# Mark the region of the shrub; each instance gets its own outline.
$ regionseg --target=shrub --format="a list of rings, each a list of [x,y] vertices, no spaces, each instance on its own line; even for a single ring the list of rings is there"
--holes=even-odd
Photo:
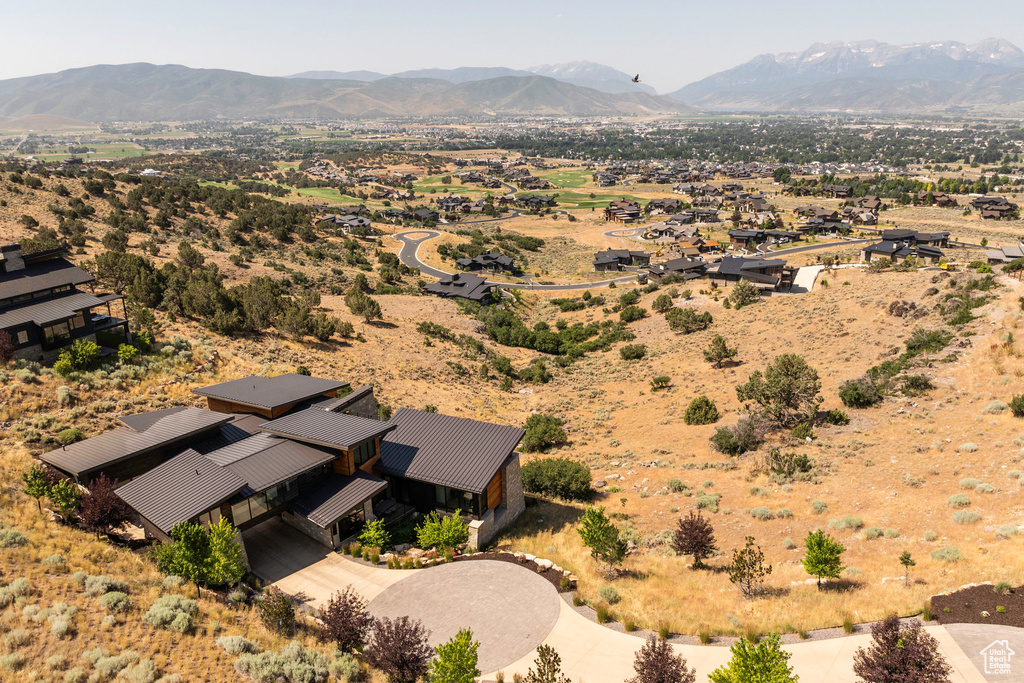
[[[259,683],[283,681],[290,683],[326,683],[329,676],[329,660],[326,655],[311,649],[303,648],[299,642],[294,641],[281,648],[280,652],[265,652],[257,654],[247,653],[241,654],[235,662],[235,670],[241,675]]]
[[[836,519],[829,519],[828,524],[829,528],[840,530],[848,529],[855,531],[863,527],[864,524],[861,518],[850,515],[849,515]]]
[[[667,389],[671,383],[671,378],[668,376],[662,375],[653,377],[650,384],[652,391],[657,391],[663,389]]]
[[[828,510],[828,506],[826,502],[822,500],[818,499],[812,502],[812,507],[813,511],[817,514],[822,514]]]
[[[883,535],[883,530],[878,527],[868,527],[863,530],[862,535],[865,540],[873,540]]]
[[[621,598],[617,590],[612,585],[605,585],[600,588],[598,592],[601,598],[611,605],[617,604],[621,599]]]
[[[792,518],[794,513],[788,508],[780,508],[775,511],[776,517],[781,518]]]
[[[420,526],[416,530],[418,546],[425,549],[432,548],[454,548],[468,541],[468,527],[459,516],[454,514],[442,517],[435,510],[425,517]]]
[[[923,535],[923,539],[927,542],[933,542],[937,540],[938,536],[935,532],[931,531],[926,531]]]
[[[839,409],[831,409],[825,413],[824,419],[829,424],[841,426],[849,424],[850,420],[849,415],[845,412]]]
[[[26,644],[32,640],[32,635],[28,629],[21,628],[9,631],[4,637],[3,640],[4,644],[10,647],[19,647]]]
[[[28,539],[23,533],[16,529],[8,528],[4,528],[0,530],[0,548],[9,548],[25,546],[29,543]]]
[[[965,507],[971,505],[971,500],[965,493],[959,493],[952,496],[947,500],[947,504],[951,507],[957,508],[960,507]]]
[[[983,494],[995,492],[995,488],[991,485],[987,483],[981,483],[975,487],[975,492]]]
[[[550,458],[533,460],[522,465],[522,478],[524,489],[528,492],[549,497],[571,500],[589,500],[592,495],[590,470],[586,465],[567,458]]]
[[[4,670],[12,672],[17,671],[24,667],[27,658],[22,653],[11,653],[11,654],[0,656],[0,666],[2,666]]]
[[[272,632],[283,635],[290,635],[294,632],[296,625],[295,607],[290,597],[272,585],[264,594],[258,605],[261,621],[266,628]]]
[[[1000,526],[995,532],[997,536],[1002,539],[1006,539],[1018,535],[1019,531],[1017,524],[1006,524]]]
[[[41,560],[42,564],[47,567],[51,571],[56,571],[63,570],[66,566],[65,558],[59,554],[53,554],[45,557]]]
[[[789,538],[785,538],[783,541],[783,547],[786,549],[794,549],[796,546],[795,542]]]
[[[102,657],[97,660],[94,665],[95,669],[106,679],[113,679],[118,673],[139,661],[139,656],[134,650],[127,650],[117,655]]]
[[[352,683],[360,678],[361,673],[359,663],[353,655],[348,653],[343,653],[329,664],[329,672],[333,678],[342,683]]]
[[[751,517],[764,521],[774,519],[774,515],[770,509],[766,507],[757,507],[750,510]]]
[[[32,593],[32,589],[28,579],[21,577],[23,578],[16,578],[10,582],[6,588],[14,597],[22,597],[30,595]]]
[[[954,513],[952,517],[953,522],[959,524],[969,524],[977,522],[981,519],[981,515],[971,511],[962,510]]]
[[[1024,394],[1013,396],[1008,406],[1014,416],[1019,418],[1024,417]]]
[[[665,317],[671,331],[685,334],[689,334],[706,329],[713,323],[713,318],[710,312],[706,312],[699,313],[693,308],[673,308],[666,313]]]
[[[866,378],[861,378],[856,380],[849,380],[843,383],[839,389],[839,396],[844,406],[851,408],[865,408],[876,404],[882,401],[882,397],[873,383]]]
[[[716,423],[720,418],[720,414],[714,402],[705,395],[700,395],[692,400],[685,411],[684,418],[684,422],[688,425],[706,425]]]
[[[670,492],[677,493],[684,491],[688,488],[681,480],[673,478],[667,482],[667,487]]]
[[[123,612],[129,609],[131,602],[127,594],[120,591],[111,591],[100,596],[99,601],[100,605],[109,612]]]
[[[948,546],[943,548],[932,551],[930,554],[931,559],[938,561],[951,562],[957,562],[963,558],[961,551],[956,547],[952,546]]]
[[[896,538],[900,535],[897,529],[891,528],[886,528],[883,533],[884,537],[888,539]]]
[[[734,427],[719,428],[710,439],[712,446],[720,452],[727,455],[738,456],[747,451],[756,449],[763,442],[763,434],[762,427],[758,419],[752,415],[742,418]]]
[[[156,628],[170,629],[181,633],[185,633],[191,630],[193,617],[198,610],[196,601],[184,597],[176,594],[162,596],[156,599],[151,607],[142,617],[143,621]]]
[[[813,432],[812,425],[808,422],[803,422],[794,427],[791,434],[795,439],[805,440],[813,437]]]
[[[376,519],[366,523],[358,539],[362,545],[377,548],[384,548],[390,545],[391,539],[389,532],[385,528],[383,519]]]
[[[740,280],[735,286],[728,298],[736,309],[754,303],[760,300],[760,293],[757,287],[747,280]]]
[[[223,636],[217,639],[216,644],[223,649],[228,654],[234,656],[247,653],[251,654],[259,652],[259,647],[257,643],[247,639],[242,636],[237,635],[235,636]]]
[[[697,508],[702,509],[707,509],[712,512],[718,512],[718,504],[722,494],[707,494],[698,496],[695,502]]]
[[[527,452],[545,451],[552,447],[561,446],[567,442],[568,438],[563,426],[563,421],[555,416],[537,413],[530,416],[524,425],[525,433],[522,443],[523,450]]]
[[[629,305],[620,310],[619,314],[621,322],[627,324],[642,319],[645,315],[645,309],[634,305]]]
[[[106,576],[87,576],[84,582],[84,589],[87,595],[95,597],[114,591],[127,592],[128,586],[126,582]]]
[[[620,348],[620,355],[623,360],[638,360],[644,358],[647,352],[647,348],[645,344],[629,344]]]

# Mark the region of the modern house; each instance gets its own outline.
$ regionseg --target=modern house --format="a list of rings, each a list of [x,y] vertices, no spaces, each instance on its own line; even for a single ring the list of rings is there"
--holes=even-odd
[[[602,251],[596,252],[593,263],[595,271],[601,272],[606,271],[618,271],[624,266],[646,266],[650,261],[650,254],[642,251],[634,251],[622,249],[610,249]]]
[[[483,303],[491,301],[493,297],[496,286],[488,283],[484,277],[478,275],[466,273],[458,273],[443,277],[437,282],[427,284],[424,289],[428,292],[446,298],[460,298]]]
[[[986,251],[986,256],[990,264],[1003,263],[1007,263],[1016,259],[1024,258],[1024,241],[1016,246],[1004,246],[997,249]]]
[[[729,231],[730,244],[734,248],[739,248],[751,250],[756,249],[758,245],[768,240],[768,238],[764,230],[758,229],[734,229]]]
[[[214,523],[224,516],[242,532],[275,516],[330,548],[339,548],[368,521],[389,513],[440,510],[469,518],[472,545],[479,548],[523,511],[524,504],[517,446],[524,433],[521,429],[403,408],[390,421],[375,420],[376,402],[369,386],[341,396],[348,383],[299,375],[270,378],[248,377],[194,390],[207,398],[208,409],[177,407],[120,418],[126,426],[43,455],[41,459],[84,484],[101,474],[126,481],[115,492],[134,510],[147,535],[165,541],[178,522]]]
[[[669,276],[679,276],[687,280],[699,278],[703,276],[707,267],[707,263],[700,259],[678,258],[658,264],[651,265],[648,270],[649,277],[659,279]]]
[[[1009,202],[1005,197],[991,196],[983,196],[974,198],[971,202],[971,207],[980,211],[982,219],[993,219],[997,220],[1011,217],[1016,214],[1018,208],[1017,204]]]
[[[770,259],[735,257],[727,257],[708,268],[708,276],[711,281],[734,282],[746,280],[758,287],[762,291],[779,291],[792,282],[793,270],[785,267],[786,261],[779,259]]]
[[[35,360],[50,360],[56,357],[60,349],[78,339],[89,339],[103,346],[112,346],[131,341],[122,294],[82,292],[78,286],[94,284],[95,277],[63,258],[63,250],[56,249],[24,255],[19,244],[0,245],[0,328],[11,336],[15,346],[14,357]],[[123,318],[112,315],[111,304],[119,300]]]
[[[515,273],[517,269],[512,258],[495,251],[488,251],[474,257],[457,259],[456,264],[459,268],[469,271],[483,271]]]
[[[943,256],[943,252],[936,247],[918,243],[909,239],[891,240],[883,237],[882,241],[868,245],[861,250],[861,261],[866,263],[871,262],[872,258],[886,258],[893,262],[902,262],[911,257],[933,264],[938,263]]]

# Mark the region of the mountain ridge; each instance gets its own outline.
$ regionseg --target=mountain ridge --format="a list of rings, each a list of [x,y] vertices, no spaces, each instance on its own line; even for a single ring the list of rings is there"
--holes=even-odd
[[[388,77],[371,81],[270,77],[219,69],[193,69],[184,66],[135,63],[122,65],[101,65],[0,81],[0,116],[15,117],[46,114],[93,122],[116,120],[192,120],[208,118],[319,118],[371,116],[490,115],[616,115],[690,112],[693,108],[677,101],[644,93],[609,94],[540,76],[505,76],[457,84],[438,79]]]

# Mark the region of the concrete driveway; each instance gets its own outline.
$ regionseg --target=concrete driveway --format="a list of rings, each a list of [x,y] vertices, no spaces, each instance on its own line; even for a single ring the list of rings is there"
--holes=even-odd
[[[371,600],[395,583],[413,576],[420,570],[391,570],[372,567],[349,559],[321,545],[275,517],[242,533],[252,572],[262,579],[294,597],[308,607],[320,608],[332,595],[350,585],[367,600]]]
[[[405,616],[420,620],[430,632],[429,641],[432,646],[445,642],[463,628],[470,628],[476,640],[480,641],[478,668],[485,672],[498,670],[532,654],[550,633],[559,617],[561,601],[553,585],[542,577],[513,563],[489,560],[475,560],[443,565],[424,571],[391,587],[370,602],[369,611],[373,616],[394,618]]]

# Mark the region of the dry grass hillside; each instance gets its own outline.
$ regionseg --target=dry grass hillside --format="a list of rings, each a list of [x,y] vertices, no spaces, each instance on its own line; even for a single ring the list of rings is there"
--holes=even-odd
[[[0,551],[4,584],[23,576],[36,591],[0,616],[4,632],[29,629],[25,645],[4,641],[3,655],[24,653],[24,669],[45,681],[61,678],[43,660],[56,653],[76,662],[84,651],[100,645],[115,653],[130,647],[165,673],[180,673],[188,680],[223,680],[231,662],[204,632],[257,636],[266,647],[278,647],[247,612],[203,601],[196,634],[181,637],[142,626],[141,614],[163,589],[150,561],[41,518],[18,484],[31,455],[52,447],[60,430],[74,425],[90,436],[115,426],[117,416],[176,404],[199,404],[190,388],[248,374],[279,374],[303,365],[317,375],[374,385],[379,399],[395,408],[436,406],[439,412],[520,426],[535,411],[565,419],[570,444],[551,454],[585,462],[603,486],[595,502],[606,507],[635,548],[621,573],[608,579],[582,546],[574,526],[581,504],[539,502],[499,544],[552,559],[580,576],[581,596],[596,606],[604,603],[599,589],[612,584],[621,599],[609,607],[617,618],[686,633],[792,632],[920,610],[928,596],[980,579],[1024,584],[1024,545],[1015,528],[1024,523],[1020,495],[1024,423],[998,404],[1024,392],[1024,373],[1020,367],[1023,284],[999,274],[993,297],[941,352],[917,359],[934,388],[919,396],[894,395],[872,409],[850,409],[848,426],[818,426],[810,443],[777,433],[760,450],[733,458],[713,451],[707,440],[718,426],[734,424],[744,411],[734,388],[781,353],[800,353],[820,374],[825,409],[840,408],[838,385],[899,354],[915,329],[947,329],[946,318],[934,309],[951,281],[936,271],[869,273],[853,267],[825,273],[812,293],[766,299],[738,310],[724,308],[722,295],[695,283],[689,301],[677,295],[673,305],[712,313],[712,327],[686,336],[670,332],[663,315],[652,313],[627,327],[648,350],[643,360],[623,361],[617,349],[591,353],[563,368],[549,357],[550,383],[515,381],[506,392],[493,372],[479,373],[490,355],[507,356],[518,370],[543,355],[529,349],[501,347],[486,336],[482,323],[452,302],[408,293],[377,296],[384,320],[370,325],[351,315],[343,301],[344,287],[363,271],[375,285],[380,264],[369,243],[363,251],[371,271],[341,261],[312,259],[301,240],[278,244],[239,267],[212,241],[184,235],[177,217],[171,229],[131,235],[130,251],[155,241],[157,265],[174,258],[179,240],[187,239],[235,285],[257,275],[284,276],[280,266],[306,274],[322,292],[318,309],[354,323],[356,336],[322,343],[269,331],[254,337],[221,338],[193,321],[156,312],[164,348],[132,365],[96,370],[63,380],[47,369],[23,363],[1,371],[2,523],[22,529],[30,545]],[[613,228],[584,208],[574,223],[529,215],[508,222],[507,228],[551,241],[551,246],[527,256],[552,280],[589,278],[583,261],[596,249],[630,244],[602,233]],[[665,544],[677,518],[695,507],[702,494],[720,494],[717,513],[708,511],[722,552],[709,560],[710,570],[694,571]],[[16,221],[31,214],[45,227],[58,227],[50,205],[57,180],[47,179],[42,189],[0,191],[0,241],[18,240],[33,234]],[[803,536],[816,527],[826,528],[846,545],[844,578],[819,593],[801,568]],[[754,536],[774,567],[766,597],[744,601],[721,569],[746,535]],[[128,579],[135,607],[108,629],[96,601],[77,592],[67,576],[76,570]],[[600,306],[564,313],[541,293],[527,293],[514,309],[526,325],[619,320]],[[770,481],[760,464],[772,446],[812,457],[816,466],[808,481]],[[58,641],[43,624],[22,617],[26,605],[49,607],[60,600],[77,606],[76,637]],[[723,416],[715,426],[686,426],[682,418],[690,399],[703,394],[714,400]],[[739,349],[737,362],[717,370],[703,360],[702,349],[718,333]],[[427,321],[480,341],[485,354],[451,342],[425,338],[417,329]],[[89,199],[97,207],[79,261],[95,258],[105,231],[103,200]],[[54,552],[64,554],[69,572],[55,574],[38,561]],[[918,561],[907,589],[897,557],[906,549]],[[894,301],[911,302],[920,313],[900,317],[889,312]],[[652,391],[649,380],[661,374],[672,378],[669,390]],[[609,308],[628,287],[598,290]],[[966,492],[971,505],[954,510],[946,500]],[[957,562],[932,558],[942,548],[957,548]],[[207,215],[202,220],[223,230],[232,218]],[[953,523],[955,511],[980,514],[978,521]],[[428,262],[437,258],[436,240],[420,250]],[[860,518],[861,528],[839,528],[845,516]],[[663,290],[640,296],[646,310]],[[340,244],[338,235],[318,234],[323,244]],[[82,196],[82,186],[65,179],[72,196]],[[398,243],[385,237],[382,248],[397,252]],[[766,507],[771,520],[751,515]],[[1014,232],[1009,223],[990,229]],[[960,273],[958,283],[977,276]]]

